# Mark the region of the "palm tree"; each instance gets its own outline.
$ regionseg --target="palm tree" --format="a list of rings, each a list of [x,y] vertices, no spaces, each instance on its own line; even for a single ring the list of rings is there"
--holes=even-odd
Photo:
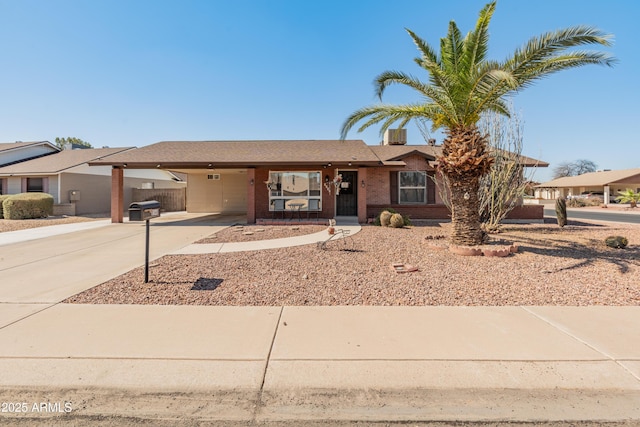
[[[612,66],[616,59],[603,52],[568,50],[576,46],[594,44],[609,46],[612,37],[595,28],[584,26],[577,26],[546,33],[534,38],[503,62],[486,59],[489,38],[488,27],[497,3],[491,2],[481,10],[475,28],[463,37],[455,22],[450,21],[447,36],[440,41],[440,54],[411,30],[406,29],[421,54],[414,61],[429,74],[429,82],[425,83],[406,73],[395,71],[382,72],[375,80],[377,96],[381,99],[386,88],[393,84],[400,84],[415,90],[422,98],[422,102],[400,105],[380,104],[359,109],[350,115],[342,125],[341,138],[346,140],[347,132],[363,119],[368,119],[357,130],[361,131],[381,122],[381,134],[397,122],[401,128],[412,120],[429,120],[434,131],[443,127],[446,134],[438,167],[448,180],[450,187],[452,222],[451,243],[459,245],[477,245],[483,243],[484,235],[480,225],[478,194],[479,180],[491,168],[492,160],[487,148],[487,136],[480,133],[477,124],[482,113],[490,111],[509,116],[505,97],[526,87],[546,76],[561,70],[592,64]]]
[[[616,197],[616,200],[621,203],[629,203],[631,208],[637,207],[637,203],[640,202],[640,193],[636,193],[631,189],[626,189],[625,191],[617,192],[621,195]]]

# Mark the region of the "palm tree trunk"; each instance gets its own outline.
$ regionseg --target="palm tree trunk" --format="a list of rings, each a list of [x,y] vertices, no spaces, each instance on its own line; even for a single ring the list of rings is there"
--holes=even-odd
[[[455,245],[470,246],[479,245],[483,243],[484,237],[484,233],[481,227],[479,212],[480,205],[478,196],[479,190],[479,177],[474,177],[455,175],[448,177],[451,187],[451,195],[452,229],[450,237],[450,242]]]
[[[481,227],[480,218],[479,186],[481,177],[488,172],[493,160],[487,149],[487,137],[481,134],[475,125],[466,126],[460,126],[447,130],[447,137],[444,141],[442,155],[439,159],[439,168],[448,178],[451,193],[452,231],[450,238],[450,242],[455,245],[473,246],[483,244],[484,233]]]

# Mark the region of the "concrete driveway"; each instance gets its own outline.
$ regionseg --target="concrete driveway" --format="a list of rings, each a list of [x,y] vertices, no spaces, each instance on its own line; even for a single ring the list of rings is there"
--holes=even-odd
[[[108,224],[101,227],[86,229],[80,226],[78,231],[0,246],[0,303],[33,303],[54,304],[144,264],[145,246],[145,223],[129,222],[122,224]],[[150,259],[158,258],[169,252],[175,251],[234,223],[246,221],[243,216],[219,216],[178,213],[151,220],[150,235]]]

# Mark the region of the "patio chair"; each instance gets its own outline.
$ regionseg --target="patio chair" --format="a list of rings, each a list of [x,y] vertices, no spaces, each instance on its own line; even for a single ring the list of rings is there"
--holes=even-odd
[[[276,217],[275,216],[276,212],[282,212],[282,218],[284,219],[286,209],[285,208],[285,200],[283,199],[275,199],[273,205],[272,219]]]
[[[315,213],[317,219],[320,211],[319,200],[317,199],[309,199],[308,204],[307,214],[307,218],[309,218],[310,214]]]

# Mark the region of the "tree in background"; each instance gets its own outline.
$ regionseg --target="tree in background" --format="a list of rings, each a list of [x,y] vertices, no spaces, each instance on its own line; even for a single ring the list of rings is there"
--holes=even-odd
[[[592,161],[584,159],[580,159],[573,162],[563,162],[554,167],[553,172],[553,179],[580,175],[591,172],[595,172],[598,166]]]
[[[492,1],[481,10],[474,29],[464,37],[455,22],[450,21],[447,35],[439,41],[440,53],[413,32],[406,29],[421,54],[415,61],[429,76],[428,82],[424,82],[407,73],[395,71],[385,71],[375,79],[376,93],[381,100],[385,89],[394,84],[399,84],[418,92],[419,102],[404,105],[380,104],[362,108],[351,114],[342,125],[341,138],[345,140],[349,130],[362,120],[367,119],[357,130],[361,131],[373,125],[381,124],[381,134],[397,123],[400,129],[412,120],[422,118],[431,121],[433,130],[443,128],[446,134],[441,155],[438,159],[439,171],[448,179],[452,218],[450,242],[456,245],[479,245],[483,243],[485,235],[480,222],[480,202],[478,198],[481,178],[489,171],[493,160],[487,145],[487,137],[476,126],[482,113],[490,111],[509,116],[505,98],[556,72],[591,64],[612,66],[615,60],[606,53],[571,49],[578,46],[591,45],[610,46],[611,36],[593,27],[577,26],[546,33],[531,39],[503,62],[488,59],[489,43],[489,25],[496,6]]]
[[[88,148],[93,148],[91,144],[79,138],[71,137],[64,138],[56,137],[55,140],[55,144],[58,148],[63,149],[68,145],[74,146],[72,145],[80,146]]]

